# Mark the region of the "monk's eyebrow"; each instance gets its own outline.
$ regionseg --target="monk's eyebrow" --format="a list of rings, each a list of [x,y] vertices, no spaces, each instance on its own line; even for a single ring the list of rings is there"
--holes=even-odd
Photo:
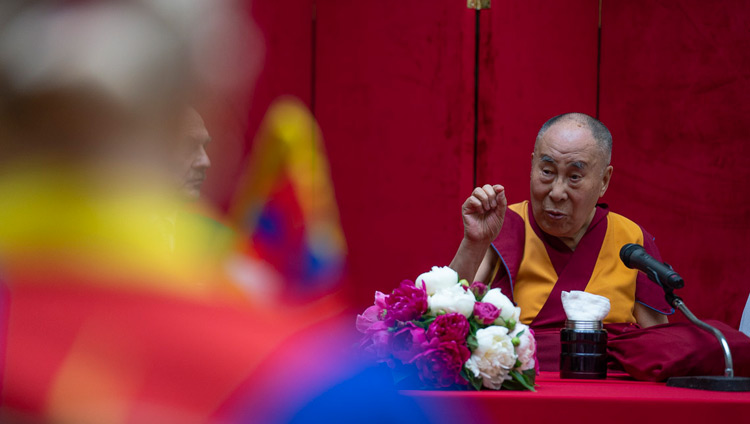
[[[586,162],[580,161],[575,161],[570,164],[570,166],[583,170],[586,168],[587,164]]]
[[[556,163],[554,160],[554,159],[547,155],[543,155],[540,159],[543,163],[544,162],[555,164]]]

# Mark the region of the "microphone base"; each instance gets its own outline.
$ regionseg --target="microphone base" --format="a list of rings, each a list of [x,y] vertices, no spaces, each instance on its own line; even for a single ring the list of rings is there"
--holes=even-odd
[[[670,387],[686,388],[691,389],[714,391],[731,392],[746,392],[750,391],[750,378],[742,377],[706,376],[684,376],[680,377],[672,377],[668,379],[666,385]]]

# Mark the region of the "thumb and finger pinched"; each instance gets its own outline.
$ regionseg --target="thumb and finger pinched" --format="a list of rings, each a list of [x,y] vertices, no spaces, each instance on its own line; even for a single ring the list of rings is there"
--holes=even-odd
[[[494,209],[498,212],[502,211],[507,205],[507,201],[505,197],[504,188],[502,185],[491,185],[487,184],[481,187],[478,187],[473,190],[472,195],[465,201],[463,209],[467,212],[487,212]]]

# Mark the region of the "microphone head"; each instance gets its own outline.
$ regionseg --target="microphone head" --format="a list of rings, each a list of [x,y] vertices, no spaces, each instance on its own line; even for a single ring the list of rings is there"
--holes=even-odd
[[[630,243],[623,246],[620,251],[620,257],[625,266],[629,268],[633,268],[630,265],[630,258],[634,252],[640,249],[644,249],[641,245]]]

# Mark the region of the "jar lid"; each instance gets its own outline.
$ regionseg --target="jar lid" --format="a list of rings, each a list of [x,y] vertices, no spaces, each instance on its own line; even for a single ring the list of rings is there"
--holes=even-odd
[[[602,330],[603,326],[602,321],[586,321],[566,320],[565,325],[565,329],[584,330]]]

